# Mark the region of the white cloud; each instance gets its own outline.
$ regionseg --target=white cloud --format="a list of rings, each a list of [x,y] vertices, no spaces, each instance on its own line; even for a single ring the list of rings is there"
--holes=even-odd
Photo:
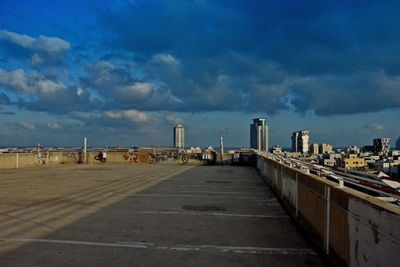
[[[105,114],[107,117],[115,119],[125,119],[134,122],[144,122],[149,121],[150,117],[147,113],[138,111],[133,109],[129,110],[115,111],[106,111]]]
[[[173,65],[179,65],[180,63],[180,61],[171,55],[169,54],[158,54],[154,56],[153,56],[151,60],[151,63],[157,63]]]
[[[53,37],[48,37],[41,35],[35,40],[35,41],[32,46],[34,49],[41,50],[45,50],[50,53],[61,53],[65,51],[70,49],[70,43],[66,41],[59,38]]]
[[[98,61],[87,66],[87,75],[80,78],[82,88],[95,92],[95,95],[99,97],[105,105],[110,104],[105,108],[108,110],[120,109],[127,110],[131,109],[140,110],[151,110],[170,109],[172,105],[176,104],[175,98],[172,94],[171,90],[162,86],[153,80],[145,80],[137,78],[127,66],[115,66],[106,61]],[[93,102],[97,100],[93,99]]]
[[[5,86],[14,91],[20,93],[24,93],[33,95],[40,94],[49,94],[54,93],[61,90],[65,90],[66,86],[62,83],[59,83],[45,78],[36,72],[26,72],[22,69],[18,69],[10,72],[0,69],[0,84]]]
[[[33,130],[37,129],[36,128],[36,126],[34,124],[26,122],[18,122],[17,124],[22,127],[26,129]]]
[[[41,56],[37,54],[33,54],[31,57],[31,61],[32,65],[35,65],[43,63],[44,59],[43,61],[43,58],[39,57]]]
[[[84,92],[85,91],[81,88],[79,88],[76,90],[76,94],[79,96],[83,94]]]
[[[31,37],[27,35],[20,34],[4,30],[0,30],[0,41],[4,41],[10,43],[14,45],[22,48],[28,51],[30,55],[30,61],[32,65],[36,65],[41,64],[54,62],[60,59],[60,55],[61,56],[70,49],[71,46],[69,42],[56,37],[49,37],[42,35],[36,38]]]
[[[0,30],[0,40],[5,40],[32,51],[45,51],[51,53],[61,53],[66,51],[70,49],[70,44],[68,42],[56,37],[49,37],[41,35],[37,38],[33,38],[29,36],[15,33],[4,30]]]
[[[173,124],[183,124],[184,122],[185,121],[181,118],[179,118],[173,115],[166,115],[165,118],[167,121]]]
[[[365,125],[366,128],[376,131],[382,131],[386,130],[384,126],[384,125],[376,123],[373,123]]]
[[[116,95],[120,100],[125,101],[144,100],[150,96],[153,90],[153,86],[151,83],[143,82],[136,82],[136,83],[132,85],[122,86],[118,86],[116,89]]]
[[[97,113],[86,112],[74,111],[76,112],[72,112],[71,114],[76,117],[80,119],[90,120],[93,119],[97,119],[102,117],[101,115]]]
[[[61,126],[57,123],[51,122],[50,121],[47,125],[48,128],[53,129],[59,129],[60,127]]]

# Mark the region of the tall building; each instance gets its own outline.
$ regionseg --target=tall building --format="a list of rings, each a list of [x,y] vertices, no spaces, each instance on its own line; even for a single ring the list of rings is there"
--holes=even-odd
[[[373,142],[374,152],[376,154],[387,154],[390,150],[390,138],[375,138],[374,140],[373,138]]]
[[[250,125],[250,147],[261,151],[268,151],[269,145],[268,141],[269,137],[269,131],[268,127],[266,123],[267,118],[255,118],[257,119],[253,119],[253,124]]]
[[[183,149],[185,145],[185,130],[183,126],[183,125],[178,124],[175,128],[174,126],[173,135],[173,141],[174,147],[181,149]]]
[[[318,155],[319,153],[319,145],[314,143],[315,144],[311,144],[310,147],[310,153],[314,155]]]
[[[302,130],[302,131],[293,132],[292,137],[292,151],[295,152],[299,152],[303,154],[308,154],[309,150],[309,131]]]

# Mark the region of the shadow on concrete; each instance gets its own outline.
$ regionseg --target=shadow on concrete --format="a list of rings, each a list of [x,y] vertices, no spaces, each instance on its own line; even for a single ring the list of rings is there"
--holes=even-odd
[[[126,177],[85,190],[79,190],[65,198],[54,198],[26,207],[13,210],[10,222],[27,217],[26,226],[19,228],[11,223],[2,228],[2,232],[7,234],[0,239],[2,245],[16,246],[0,256],[0,266],[113,266],[264,266],[268,265],[297,266],[321,266],[320,259],[299,234],[270,191],[252,168],[244,167],[216,166],[214,167],[196,167],[177,174],[166,180],[142,190],[132,191],[149,183],[160,180],[168,172],[168,168],[160,168],[137,175],[133,181],[132,177]],[[68,223],[58,228],[58,221]],[[40,224],[34,222],[41,217]],[[36,235],[43,229],[44,234]]]

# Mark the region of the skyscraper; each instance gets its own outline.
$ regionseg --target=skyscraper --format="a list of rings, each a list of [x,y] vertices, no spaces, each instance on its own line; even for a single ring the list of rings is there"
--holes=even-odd
[[[299,152],[303,154],[308,154],[309,150],[309,131],[302,130],[302,131],[293,132],[292,137],[292,151],[295,152]]]
[[[255,118],[257,119],[253,119],[253,124],[250,125],[250,147],[261,151],[268,151],[269,144],[268,142],[269,136],[269,132],[268,127],[266,123],[267,118]]]
[[[178,124],[175,128],[174,126],[173,137],[173,141],[174,147],[181,149],[183,149],[185,145],[185,130],[183,126],[183,125]]]

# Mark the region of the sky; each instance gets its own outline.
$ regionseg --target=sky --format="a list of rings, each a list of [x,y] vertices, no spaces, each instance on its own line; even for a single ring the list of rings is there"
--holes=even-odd
[[[253,118],[267,117],[270,131],[270,144],[289,148],[291,132],[309,129],[311,143],[328,143],[337,147],[370,145],[375,137],[390,137],[393,147],[400,134],[400,17],[400,1],[338,0],[334,1],[302,0],[263,1],[253,0],[78,0],[0,0],[0,146],[31,146],[39,143],[45,146],[81,146],[83,137],[87,135],[89,146],[119,146],[172,145],[172,129],[177,124],[185,124],[187,146],[218,146],[220,136],[224,136],[225,147],[249,147],[249,127]]]

